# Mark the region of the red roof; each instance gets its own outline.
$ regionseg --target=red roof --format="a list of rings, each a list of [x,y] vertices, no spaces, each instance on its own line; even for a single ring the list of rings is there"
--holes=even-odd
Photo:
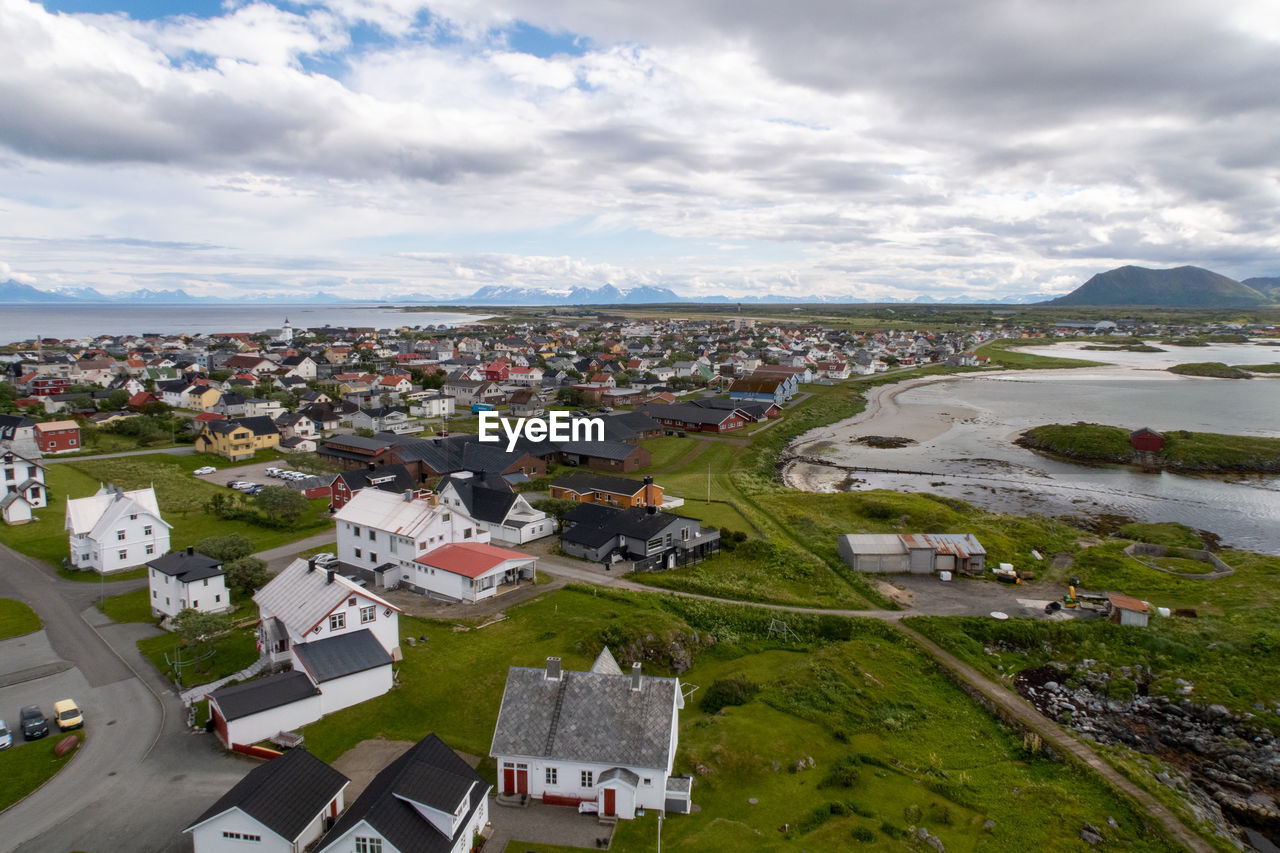
[[[226,416],[222,414],[212,413],[202,413],[195,416],[192,420],[209,422],[226,419]]]
[[[509,560],[531,560],[530,556],[521,552],[480,543],[456,543],[443,546],[417,558],[415,562],[455,574],[474,579],[478,578]]]

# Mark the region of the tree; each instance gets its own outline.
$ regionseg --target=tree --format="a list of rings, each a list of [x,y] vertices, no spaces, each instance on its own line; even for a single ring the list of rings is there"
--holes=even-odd
[[[231,619],[225,614],[207,613],[186,607],[173,617],[170,623],[171,630],[182,639],[184,644],[195,652],[206,650],[213,647],[213,641],[216,636],[229,630],[231,626]]]
[[[250,556],[246,556],[224,564],[224,570],[228,587],[236,598],[247,598],[269,581],[271,577],[266,562],[258,558]]]
[[[236,533],[227,535],[206,537],[195,543],[195,550],[224,564],[224,571],[229,569],[228,564],[249,556],[254,550],[253,543],[242,534]]]
[[[269,486],[257,495],[257,501],[259,509],[270,518],[278,518],[284,521],[289,527],[295,525],[308,508],[307,500],[298,492],[283,486]]]
[[[106,400],[106,407],[110,410],[117,411],[127,407],[130,397],[129,393],[122,389],[116,389],[109,394]]]

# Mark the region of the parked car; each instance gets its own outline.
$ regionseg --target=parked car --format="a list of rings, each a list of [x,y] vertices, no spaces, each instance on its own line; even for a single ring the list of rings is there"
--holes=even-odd
[[[28,741],[44,737],[49,733],[48,722],[38,705],[21,707],[20,714],[20,725],[24,740]]]
[[[246,492],[255,487],[257,484],[247,481],[242,481],[231,487],[240,491]]]
[[[213,466],[204,466],[193,471],[194,475],[205,475],[215,473],[218,469]]]
[[[62,731],[66,731],[82,727],[84,723],[83,714],[75,702],[71,699],[65,699],[55,702],[54,707],[55,720]]]
[[[8,748],[12,746],[12,736],[5,720],[0,719],[0,750]]]
[[[237,488],[244,481],[234,479],[226,482],[226,486],[229,488]]]
[[[266,476],[276,478],[280,477],[284,472],[284,470],[276,467],[267,467],[264,472]]]
[[[254,495],[258,494],[264,490],[265,486],[258,484],[253,484],[243,492],[247,495]]]

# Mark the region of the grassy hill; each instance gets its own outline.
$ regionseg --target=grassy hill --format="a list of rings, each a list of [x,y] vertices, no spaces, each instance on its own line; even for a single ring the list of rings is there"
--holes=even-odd
[[[1171,269],[1152,269],[1134,266],[1126,266],[1095,275],[1074,291],[1046,304],[1064,306],[1109,305],[1189,307],[1252,307],[1269,305],[1272,301],[1269,296],[1230,278],[1198,267],[1188,266]]]

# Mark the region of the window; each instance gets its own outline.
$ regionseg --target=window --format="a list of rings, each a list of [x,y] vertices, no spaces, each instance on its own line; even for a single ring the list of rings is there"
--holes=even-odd
[[[652,779],[650,778],[644,778],[643,781],[643,785],[646,786],[651,786],[652,784]]]
[[[356,836],[354,840],[355,842],[355,853],[382,853],[383,849],[383,843],[381,838]]]
[[[589,788],[593,787],[593,771],[587,770],[580,771],[580,787],[585,788]]]
[[[197,600],[193,600],[192,603],[192,607],[198,609],[199,607],[199,601]]]
[[[126,530],[117,530],[116,533],[118,541],[124,541],[126,537]]]
[[[360,608],[360,621],[363,624],[375,621],[376,617],[376,606],[369,606]]]
[[[221,598],[220,594],[216,594],[218,595],[215,595],[215,603],[220,603],[221,599]]]
[[[72,446],[76,446],[77,444],[77,439],[73,438],[69,439],[69,445]]]
[[[369,552],[369,558],[370,562],[376,565],[378,561],[377,554],[373,552]]]
[[[658,550],[662,547],[663,541],[661,537],[659,537],[647,541],[647,550],[650,551]]]
[[[158,598],[158,591],[154,590],[152,590],[152,594],[153,598]]]
[[[329,622],[330,630],[340,630],[345,628],[345,614],[339,613],[330,615]]]
[[[451,513],[444,513],[442,516],[442,522],[449,522],[451,519]]]
[[[361,527],[353,525],[351,527],[353,534],[357,537],[361,535]]]
[[[154,545],[149,544],[145,546],[145,554],[150,555],[154,554]]]
[[[129,520],[134,521],[132,520],[137,520],[138,518],[137,514],[132,514],[129,516]]]
[[[357,599],[353,596],[348,599],[347,604],[348,607],[353,607],[357,604]]]
[[[368,532],[368,539],[372,541],[376,541],[376,531],[371,528]]]
[[[120,550],[118,553],[118,558],[121,560],[127,560],[127,550]]]
[[[464,528],[463,535],[463,539],[468,539],[472,538],[472,528]]]
[[[222,837],[229,839],[256,842],[261,842],[261,837],[260,835],[226,831],[222,831]]]
[[[355,558],[359,558],[362,556],[362,552],[360,548],[356,548],[352,550]]]
[[[545,784],[550,785],[556,785],[558,778],[558,770],[554,767],[547,767],[545,770]]]
[[[152,535],[153,531],[153,527],[150,525],[145,525],[143,531],[144,535],[148,536]]]

